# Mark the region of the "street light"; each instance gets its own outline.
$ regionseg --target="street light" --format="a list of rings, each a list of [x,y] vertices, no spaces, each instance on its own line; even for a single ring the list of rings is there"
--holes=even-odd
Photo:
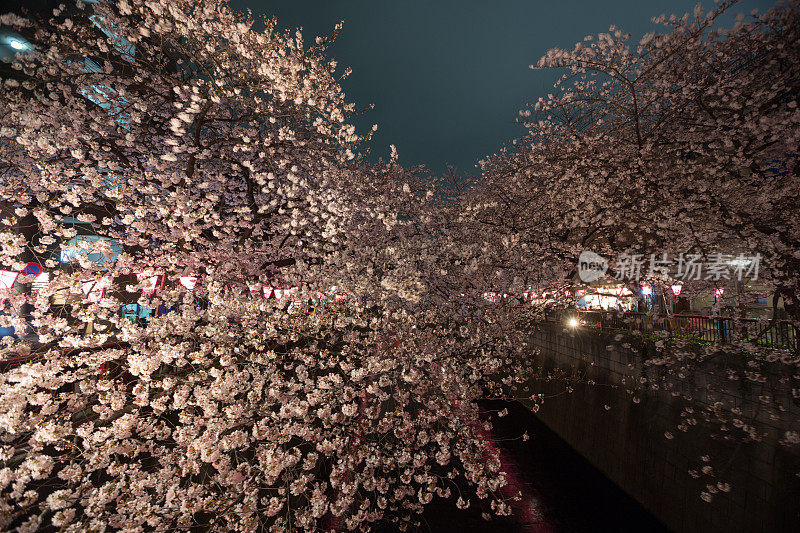
[[[11,38],[7,40],[8,45],[13,49],[20,51],[27,49],[27,44],[23,41],[19,39],[15,38]]]
[[[571,317],[568,321],[567,324],[572,328],[577,328],[580,324],[579,320],[575,317]]]

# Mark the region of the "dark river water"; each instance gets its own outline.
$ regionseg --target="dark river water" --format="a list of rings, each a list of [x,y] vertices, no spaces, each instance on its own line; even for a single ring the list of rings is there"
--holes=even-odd
[[[507,407],[510,414],[500,419],[492,417],[494,425],[490,437],[499,450],[508,481],[515,494],[519,489],[523,494],[523,499],[513,506],[514,515],[500,520],[485,521],[481,516],[481,510],[474,504],[467,510],[457,510],[452,502],[435,499],[424,512],[421,532],[566,532],[621,531],[653,533],[667,531],[661,523],[544,425],[529,411],[518,403],[486,402],[483,406],[494,411]],[[526,429],[531,438],[527,442],[518,438]]]

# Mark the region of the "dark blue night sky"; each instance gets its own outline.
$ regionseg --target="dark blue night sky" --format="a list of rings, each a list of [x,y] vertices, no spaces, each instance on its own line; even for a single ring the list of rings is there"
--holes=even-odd
[[[396,145],[403,165],[424,164],[439,174],[449,162],[463,173],[475,172],[475,162],[498,149],[503,141],[519,136],[523,130],[514,120],[523,104],[549,92],[556,74],[527,68],[553,46],[571,47],[586,35],[607,31],[611,23],[637,37],[656,28],[649,20],[660,13],[681,14],[692,10],[697,0],[494,0],[410,0],[390,2],[383,0],[231,0],[235,9],[251,9],[254,14],[277,15],[279,27],[302,27],[308,43],[316,35],[329,34],[340,19],[345,22],[341,36],[328,53],[338,61],[341,69],[349,65],[354,73],[343,83],[348,99],[361,107],[376,106],[354,121],[363,134],[376,122],[380,127],[371,145],[373,158],[388,157],[390,143]],[[745,0],[733,10],[748,13],[752,8],[767,9],[775,3],[771,0]],[[702,5],[714,6],[707,0]]]

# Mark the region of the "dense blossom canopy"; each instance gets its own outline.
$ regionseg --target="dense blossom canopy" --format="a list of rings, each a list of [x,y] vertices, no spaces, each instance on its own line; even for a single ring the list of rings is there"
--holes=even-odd
[[[729,0],[706,13],[699,5],[691,14],[654,19],[666,27],[665,32],[646,34],[636,45],[618,28],[583,39],[572,49],[552,49],[532,67],[562,71],[554,91],[519,113],[527,133],[500,153],[483,162],[483,173],[465,197],[459,220],[479,226],[498,243],[503,243],[504,262],[533,277],[538,272],[546,288],[575,284],[579,255],[590,250],[610,260],[608,275],[628,281],[633,294],[642,292],[639,282],[649,284],[655,296],[652,311],[666,312],[663,302],[678,273],[675,264],[651,271],[652,257],[724,257],[724,268],[736,257],[760,257],[759,283],[782,301],[791,324],[779,323],[776,308],[770,321],[758,326],[762,333],[781,329],[796,332],[800,321],[800,151],[800,10],[796,1],[780,4],[768,12],[737,15],[732,28],[721,29],[719,19],[737,2]],[[685,336],[671,337],[664,326],[648,343],[616,335],[614,344],[648,354],[645,373],[625,383],[635,400],[648,391],[665,391],[688,402],[677,428],[682,433],[710,421],[716,438],[755,441],[768,437],[794,447],[800,442],[797,403],[800,364],[797,352],[763,345],[742,320],[747,303],[759,290],[746,291],[745,281],[730,273],[708,279],[692,280],[682,286],[684,296],[713,293],[718,302],[723,294],[737,305],[727,345],[701,343]],[[646,258],[638,280],[627,280],[612,262],[623,254]],[[737,401],[741,389],[753,392],[754,402]],[[701,496],[709,502],[718,490],[712,482]],[[719,462],[732,465],[734,456]]]
[[[2,294],[4,311],[25,318],[16,338],[4,337],[0,389],[0,528],[87,530],[121,529],[312,530],[322,527],[358,529],[386,519],[404,530],[434,497],[451,498],[460,509],[476,504],[503,516],[511,505],[496,450],[485,439],[487,423],[476,402],[487,397],[541,399],[531,387],[536,367],[527,335],[542,310],[519,297],[530,290],[561,293],[573,284],[576,256],[587,248],[601,253],[709,250],[761,252],[766,274],[798,320],[798,127],[798,8],[794,3],[721,31],[713,23],[728,6],[668,20],[665,34],[645,36],[634,51],[618,29],[543,57],[538,67],[567,69],[555,92],[523,113],[527,135],[486,162],[474,182],[437,185],[417,169],[403,169],[396,160],[366,163],[335,68],[324,52],[333,36],[306,43],[300,33],[278,31],[274,20],[254,21],[218,0],[121,0],[59,9],[39,21],[5,14],[0,22],[34,34],[35,50],[19,55],[0,82],[0,264],[11,272],[38,261],[50,276],[38,284],[28,275]],[[652,363],[661,378],[643,377],[643,388],[676,381],[714,356],[665,339]],[[764,365],[780,360],[796,374],[797,356],[744,344],[748,380],[762,382]],[[748,438],[760,437],[751,424],[738,424]]]
[[[479,217],[517,238],[532,263],[544,261],[570,275],[582,250],[592,250],[609,258],[626,251],[643,255],[697,253],[707,257],[714,253],[762,255],[761,280],[773,284],[795,319],[799,319],[800,273],[797,211],[800,204],[800,184],[798,174],[800,64],[797,60],[800,17],[796,2],[747,18],[740,15],[731,29],[722,29],[714,22],[736,2],[724,2],[713,11],[657,18],[669,31],[645,35],[638,44],[632,45],[629,36],[613,26],[608,33],[590,36],[570,50],[552,49],[534,66],[564,71],[553,92],[519,114],[528,133],[503,152],[484,163],[484,179],[474,195],[479,199],[494,198],[490,203],[476,201],[465,217]]]
[[[16,59],[0,100],[1,187],[4,206],[2,261],[10,270],[36,259],[49,272],[49,286],[31,289],[32,275],[21,279],[24,290],[7,292],[9,308],[30,317],[28,337],[3,340],[26,358],[0,376],[0,527],[31,531],[50,526],[72,530],[209,527],[222,530],[316,528],[322,519],[351,528],[385,518],[406,522],[436,495],[455,498],[460,488],[475,487],[457,500],[464,507],[475,493],[500,514],[508,510],[498,490],[505,482],[494,453],[479,436],[483,430],[475,400],[486,393],[502,394],[522,352],[493,317],[478,304],[454,316],[429,297],[437,281],[424,276],[433,247],[423,212],[434,200],[417,178],[393,162],[367,166],[356,154],[359,138],[346,120],[350,112],[331,63],[322,56],[328,38],[307,46],[300,34],[278,32],[272,20],[256,31],[253,21],[215,1],[97,3],[35,23],[36,51]],[[158,310],[145,324],[121,317],[121,307],[137,303]],[[178,284],[180,278],[200,278],[191,291]],[[2,22],[21,27],[31,22],[7,15]]]

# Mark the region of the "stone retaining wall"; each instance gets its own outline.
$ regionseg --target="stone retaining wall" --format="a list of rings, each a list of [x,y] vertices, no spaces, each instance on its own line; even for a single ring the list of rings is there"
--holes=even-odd
[[[693,396],[690,402],[663,389],[631,394],[633,382],[645,377],[651,380],[659,370],[642,363],[648,355],[642,349],[617,347],[610,335],[592,331],[571,331],[557,324],[543,325],[533,336],[533,342],[540,349],[539,365],[542,370],[561,369],[584,377],[572,382],[573,393],[564,395],[564,382],[554,381],[537,383],[536,389],[550,395],[540,407],[537,416],[579,452],[674,531],[687,532],[724,531],[768,532],[800,530],[800,452],[778,444],[788,428],[797,430],[798,402],[792,398],[789,376],[779,375],[780,364],[763,386],[754,387],[747,381],[730,381],[722,369],[735,365],[735,361],[707,365],[682,381],[680,393]],[[755,419],[767,435],[760,443],[745,443],[738,439],[725,440],[718,426],[705,423],[700,415],[704,407],[722,399]],[[786,409],[777,418],[758,408],[766,386],[774,400]],[[699,422],[686,433],[675,428],[681,423],[681,411],[688,406],[693,407]],[[717,492],[709,504],[700,498],[707,484],[730,483],[730,492]],[[691,476],[689,470],[700,471],[705,464],[714,464],[714,475]],[[703,455],[711,457],[710,463],[703,463]],[[666,431],[674,435],[673,439],[665,438]]]

